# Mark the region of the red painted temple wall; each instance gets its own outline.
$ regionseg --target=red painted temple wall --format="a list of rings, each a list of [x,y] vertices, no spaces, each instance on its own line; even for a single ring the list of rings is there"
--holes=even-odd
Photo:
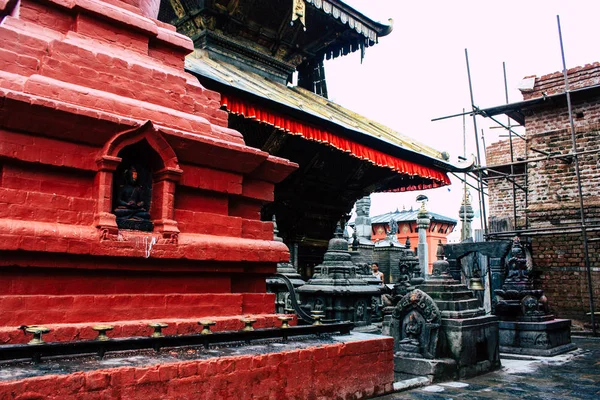
[[[220,110],[220,94],[204,89],[195,78],[183,72],[184,56],[194,49],[189,39],[174,32],[174,27],[143,17],[160,3],[152,0],[140,4],[91,0],[62,1],[22,0],[13,11],[1,13],[0,42],[0,285],[3,296],[0,302],[0,326],[40,323],[48,324],[162,318],[187,318],[211,315],[238,315],[245,312],[273,313],[273,296],[265,294],[265,277],[275,271],[277,262],[289,259],[286,246],[273,241],[272,223],[260,221],[260,207],[273,199],[274,184],[285,178],[297,165],[244,145],[241,134],[227,128],[227,112]],[[150,212],[154,227],[153,232],[118,230],[113,213],[113,175],[120,162],[120,150],[134,145],[151,166],[153,177]],[[186,295],[187,306],[175,305],[165,295]]]

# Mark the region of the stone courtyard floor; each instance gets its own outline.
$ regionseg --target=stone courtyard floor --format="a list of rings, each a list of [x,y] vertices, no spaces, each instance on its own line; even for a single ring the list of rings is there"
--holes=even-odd
[[[379,400],[406,399],[525,399],[529,400],[556,399],[589,399],[600,400],[600,338],[572,338],[578,349],[570,353],[549,358],[530,360],[518,360],[502,359],[502,368],[497,371],[462,381],[447,382],[425,386],[415,389],[375,398]]]

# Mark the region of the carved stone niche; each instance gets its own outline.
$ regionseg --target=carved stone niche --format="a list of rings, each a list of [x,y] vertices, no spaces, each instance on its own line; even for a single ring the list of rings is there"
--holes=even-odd
[[[423,358],[432,359],[436,358],[441,318],[441,314],[437,306],[431,297],[419,289],[415,289],[404,296],[398,303],[393,311],[390,332],[394,339],[394,349],[396,357],[417,358]]]
[[[94,184],[96,203],[95,225],[99,231],[101,240],[118,240],[119,229],[125,229],[143,231],[152,231],[160,236],[159,241],[163,243],[176,243],[179,232],[174,216],[174,198],[176,185],[182,173],[175,153],[160,131],[150,121],[138,127],[119,133],[106,143],[97,158],[98,170]]]

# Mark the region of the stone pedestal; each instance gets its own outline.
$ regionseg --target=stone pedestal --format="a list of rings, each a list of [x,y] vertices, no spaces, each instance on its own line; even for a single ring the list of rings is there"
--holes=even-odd
[[[496,298],[496,304],[495,311],[501,320],[500,327],[500,347],[502,352],[514,354],[522,354],[540,356],[552,356],[576,349],[576,345],[572,344],[570,334],[571,320],[555,319],[550,312],[548,301],[542,290],[534,290],[530,272],[533,267],[527,260],[526,250],[518,238],[514,238],[511,255],[507,262],[507,275],[501,289],[495,290]]]
[[[394,372],[397,374],[401,374],[408,379],[413,378],[416,376],[426,376],[432,378],[432,382],[438,382],[446,380],[452,380],[457,378],[457,370],[456,361],[450,358],[442,359],[429,359],[405,357],[394,357]]]
[[[535,322],[513,321],[500,321],[500,351],[504,353],[532,355],[537,356],[552,356],[576,349],[575,344],[571,343],[570,329],[571,325],[571,320],[561,319],[553,319],[546,321]]]

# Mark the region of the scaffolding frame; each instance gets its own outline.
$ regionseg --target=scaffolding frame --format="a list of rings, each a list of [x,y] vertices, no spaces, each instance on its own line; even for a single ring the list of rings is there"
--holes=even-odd
[[[452,174],[466,186],[470,187],[477,191],[481,213],[482,225],[485,240],[509,238],[515,236],[543,236],[554,235],[558,233],[573,234],[581,233],[583,239],[584,265],[587,275],[587,279],[591,326],[593,335],[597,336],[596,318],[589,253],[589,241],[600,241],[600,238],[588,239],[588,232],[600,232],[600,220],[586,220],[585,207],[579,165],[580,157],[600,153],[600,149],[578,151],[575,130],[568,77],[560,22],[560,18],[557,14],[557,21],[564,80],[564,86],[568,109],[569,129],[571,137],[571,151],[567,153],[552,153],[533,148],[527,149],[542,155],[538,157],[529,158],[526,150],[524,159],[515,159],[513,138],[527,141],[526,137],[514,131],[511,119],[508,115],[506,124],[491,116],[475,105],[468,54],[465,48],[465,55],[471,105],[471,111],[446,116],[432,119],[434,121],[468,115],[473,117],[476,148],[476,167],[468,173],[463,174],[464,178],[456,174]],[[524,217],[524,227],[519,230],[517,207],[517,189],[525,193],[523,209],[528,209],[528,186],[529,164],[552,159],[574,165],[579,204],[579,223],[567,223],[558,227],[551,227],[531,228],[526,213]],[[510,151],[510,162],[501,165],[510,168],[510,173],[505,173],[483,165],[480,150],[477,125],[477,115],[489,118],[501,128],[508,131],[508,144]],[[513,230],[498,232],[488,232],[487,216],[485,202],[485,196],[489,196],[485,189],[489,180],[503,179],[512,184],[512,207]],[[504,85],[506,104],[509,105],[508,88],[506,74],[506,65],[503,61]],[[515,165],[523,165],[523,173],[515,173]],[[485,140],[482,129],[483,152],[486,153]],[[524,185],[517,183],[515,178],[524,178]],[[468,182],[468,178],[475,179],[475,184]],[[489,171],[497,176],[488,176]],[[463,141],[464,139],[464,122],[463,124]]]

